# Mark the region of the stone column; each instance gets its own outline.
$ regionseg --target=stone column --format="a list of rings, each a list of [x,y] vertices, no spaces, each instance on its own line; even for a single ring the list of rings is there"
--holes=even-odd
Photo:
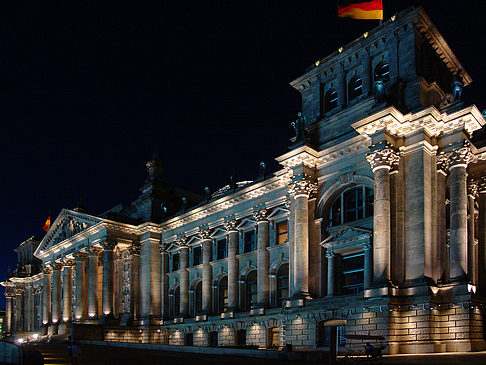
[[[142,234],[140,238],[140,290],[141,312],[141,317],[142,325],[147,325],[151,320],[160,322],[161,312],[161,267],[160,246],[161,236],[159,228],[150,226]]]
[[[54,326],[60,324],[61,318],[61,272],[63,265],[57,261],[52,264],[53,269],[52,280],[52,301],[51,318],[51,322]]]
[[[42,270],[43,272],[44,278],[42,296],[43,294],[42,303],[42,321],[43,325],[48,325],[51,320],[51,281],[52,267],[44,266]]]
[[[33,330],[33,319],[34,321],[33,312],[33,291],[32,284],[28,283],[25,287],[25,298],[24,319],[25,317],[24,329],[28,332],[34,331]]]
[[[269,306],[269,253],[267,249],[269,242],[269,222],[267,218],[268,214],[267,209],[261,209],[253,213],[253,215],[257,224],[257,304],[259,308],[265,308]]]
[[[75,261],[72,259],[64,259],[63,264],[63,301],[62,318],[63,322],[68,323],[72,321],[72,296],[73,290],[72,285],[73,281],[72,274],[72,268],[75,264]]]
[[[168,253],[166,249],[166,245],[162,244],[160,248],[161,256],[161,300],[162,310],[161,315],[163,319],[168,318],[170,314],[169,299],[169,279],[168,275],[169,267],[169,258]]]
[[[479,271],[478,273],[479,277],[478,282],[480,287],[478,292],[483,293],[486,291],[486,178],[482,178],[480,182],[479,187],[479,204],[478,233],[478,251]]]
[[[334,296],[334,284],[335,280],[334,276],[335,256],[334,251],[328,249],[326,253],[326,257],[328,261],[328,266],[327,264],[328,269],[327,278],[327,296],[330,297]]]
[[[237,255],[238,255],[239,237],[239,233],[237,228],[237,221],[234,219],[227,221],[224,225],[227,232],[228,242],[228,307],[229,311],[237,311],[239,307],[239,294],[238,281],[239,265]]]
[[[23,307],[22,302],[22,297],[25,292],[24,288],[20,287],[16,287],[18,288],[15,288],[15,292],[16,318],[16,332],[20,332],[23,330],[22,325],[22,320],[24,319],[22,315],[22,311]]]
[[[380,286],[385,286],[390,283],[391,275],[391,228],[390,205],[390,195],[389,172],[393,165],[398,164],[399,156],[392,148],[388,146],[380,150],[375,151],[367,155],[367,159],[370,164],[374,174],[374,199],[373,244],[373,257],[374,273],[373,277],[375,285]]]
[[[138,320],[140,316],[140,245],[133,244],[129,249],[130,257],[130,295],[130,309],[133,320]]]
[[[113,317],[114,311],[114,286],[113,263],[114,255],[113,251],[116,246],[116,242],[112,241],[106,241],[102,243],[103,251],[103,265],[102,308],[103,316],[108,317]]]
[[[98,302],[99,304],[98,295],[99,290],[98,285],[98,264],[99,258],[102,254],[102,249],[96,246],[92,246],[89,251],[89,256],[88,293],[88,315],[90,319],[97,319],[99,311]]]
[[[317,185],[307,180],[299,180],[292,183],[289,187],[289,194],[294,198],[294,204],[292,204],[294,220],[294,239],[292,244],[294,265],[293,263],[294,292],[293,299],[310,298],[309,289],[309,220],[308,203],[309,197],[317,191]]]
[[[470,280],[472,284],[477,285],[478,281],[478,277],[477,246],[475,236],[476,236],[475,227],[475,202],[478,195],[478,184],[475,180],[471,180],[468,185],[468,271],[470,274]]]
[[[188,317],[189,291],[189,273],[187,269],[188,265],[189,255],[189,249],[187,245],[187,237],[180,237],[178,240],[178,244],[180,248],[179,252],[180,268],[180,307],[179,311],[181,317]]]
[[[467,143],[463,147],[457,148],[448,154],[450,165],[450,178],[449,182],[450,192],[450,277],[451,281],[467,281],[469,273],[468,270],[468,227],[467,206],[468,202],[467,193],[467,166],[473,156]]]
[[[5,288],[6,306],[6,314],[5,319],[6,323],[5,326],[6,330],[6,334],[8,335],[12,333],[12,319],[13,315],[12,310],[12,300],[15,294],[14,289],[12,286],[8,286]]]
[[[203,266],[202,271],[202,310],[204,314],[211,314],[212,291],[211,287],[212,275],[212,269],[210,263],[212,256],[212,240],[210,236],[210,230],[202,228],[199,231],[199,236],[201,237],[202,245],[202,262]]]
[[[362,246],[364,253],[364,289],[370,288],[372,283],[372,263],[371,244],[368,242],[362,245]]]
[[[75,319],[79,321],[82,320],[86,320],[88,317],[88,298],[87,291],[88,287],[86,271],[87,271],[86,265],[87,267],[88,254],[84,252],[77,252],[75,256],[76,258],[76,308]]]
[[[115,318],[120,318],[121,305],[122,293],[122,255],[120,250],[116,249],[113,256],[114,268],[113,273],[114,271],[114,296],[113,294],[114,300],[114,307],[113,311]]]

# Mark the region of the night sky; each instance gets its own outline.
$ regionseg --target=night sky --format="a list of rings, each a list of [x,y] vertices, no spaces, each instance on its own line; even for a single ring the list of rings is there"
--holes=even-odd
[[[134,201],[147,176],[145,164],[156,150],[166,165],[166,179],[171,184],[200,194],[207,185],[214,191],[228,183],[230,175],[236,173],[239,180],[252,180],[258,175],[258,161],[265,161],[272,171],[277,168],[274,158],[288,151],[289,139],[293,134],[289,125],[301,107],[300,95],[288,84],[312,64],[375,27],[379,22],[337,19],[335,1],[247,1],[173,1],[154,7],[133,2],[127,7],[96,2],[58,2],[45,7],[37,2],[0,2],[0,118],[2,124],[0,151],[2,159],[0,210],[2,257],[0,261],[0,279],[4,278],[8,266],[14,267],[16,262],[15,247],[30,236],[43,234],[42,226],[50,211],[52,222],[63,207],[74,208],[81,196],[89,213],[98,214],[120,203]],[[484,61],[486,1],[385,1],[385,19],[411,5],[422,5],[474,81],[464,92],[467,102],[486,109]]]

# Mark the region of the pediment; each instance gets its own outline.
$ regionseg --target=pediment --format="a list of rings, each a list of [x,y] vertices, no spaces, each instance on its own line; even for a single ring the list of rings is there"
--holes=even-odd
[[[98,223],[102,222],[102,219],[85,214],[73,211],[67,209],[63,209],[54,222],[45,236],[42,240],[38,248],[38,251],[45,251],[70,238]]]
[[[212,232],[211,237],[219,237],[227,234],[227,231],[223,229],[219,228],[215,229],[213,233]]]
[[[370,230],[348,226],[344,226],[339,229],[328,237],[323,241],[322,240],[321,245],[327,247],[332,244],[333,245],[337,245],[342,244],[363,238],[369,237],[373,234]]]
[[[251,227],[255,225],[255,220],[254,220],[250,218],[244,218],[237,227],[239,229],[245,228],[247,227]]]
[[[270,215],[267,217],[270,219],[278,217],[285,215],[288,215],[289,211],[289,210],[282,207],[277,207],[279,208],[274,209]]]

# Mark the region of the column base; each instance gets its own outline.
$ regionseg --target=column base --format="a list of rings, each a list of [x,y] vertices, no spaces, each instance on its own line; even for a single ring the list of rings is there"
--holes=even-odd
[[[311,300],[312,298],[308,292],[302,292],[294,294],[291,298],[292,302],[294,300],[302,299],[307,300]]]
[[[151,316],[149,317],[141,318],[137,321],[140,326],[160,326],[163,321],[161,317],[157,316]]]

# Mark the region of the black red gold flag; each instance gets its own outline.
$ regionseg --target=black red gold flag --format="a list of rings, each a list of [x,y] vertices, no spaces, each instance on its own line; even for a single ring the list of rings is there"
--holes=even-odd
[[[356,19],[383,19],[383,7],[382,0],[374,0],[372,1],[368,0],[364,1],[354,0],[338,0],[338,17],[348,17]]]

